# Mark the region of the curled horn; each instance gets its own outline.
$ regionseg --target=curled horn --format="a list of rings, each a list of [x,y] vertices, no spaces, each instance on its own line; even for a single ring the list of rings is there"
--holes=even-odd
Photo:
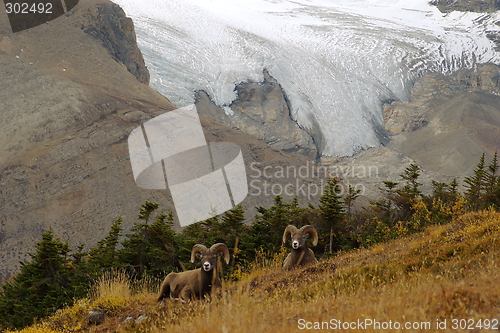
[[[225,256],[224,257],[226,264],[229,264],[230,256],[229,251],[226,245],[222,243],[217,243],[213,245],[212,245],[210,249],[211,252],[214,253],[220,252],[221,253]]]
[[[318,235],[316,229],[311,225],[305,225],[300,229],[304,234],[307,233],[310,235],[308,236],[312,236],[313,240],[313,246],[316,246],[318,242]]]
[[[190,262],[193,263],[194,263],[196,258],[195,259],[196,254],[200,253],[203,254],[207,252],[208,251],[207,247],[201,244],[195,244],[192,249]]]
[[[288,225],[285,229],[283,236],[282,243],[284,246],[286,242],[288,237],[290,236],[290,234],[297,232],[298,229],[293,225]]]

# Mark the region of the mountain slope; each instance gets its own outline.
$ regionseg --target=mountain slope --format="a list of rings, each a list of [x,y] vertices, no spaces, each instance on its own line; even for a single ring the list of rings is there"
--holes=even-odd
[[[498,308],[500,304],[499,269],[497,263],[499,259],[500,214],[491,210],[457,215],[452,224],[428,227],[424,232],[367,248],[340,254],[333,258],[322,260],[318,265],[286,272],[281,271],[281,264],[286,252],[276,254],[272,261],[263,260],[238,282],[226,284],[221,296],[210,301],[181,302],[170,299],[158,305],[155,300],[157,284],[149,284],[150,292],[145,289],[133,295],[126,279],[120,278],[111,283],[103,279],[93,299],[81,300],[74,306],[60,312],[29,332],[77,331],[106,332],[272,332],[294,332],[305,329],[379,332],[383,330],[442,331],[464,332],[499,329]],[[87,311],[96,306],[107,312],[104,324],[89,327]]]
[[[0,116],[0,140],[2,148],[0,155],[0,222],[0,258],[1,264],[0,277],[7,277],[14,271],[43,230],[51,226],[63,238],[90,243],[108,228],[102,222],[111,221],[120,214],[126,213],[129,201],[141,200],[132,195],[115,196],[104,190],[106,186],[111,189],[123,189],[123,182],[116,176],[121,172],[127,174],[129,166],[125,141],[130,131],[142,120],[174,108],[168,100],[137,79],[147,72],[136,45],[125,61],[136,64],[138,78],[134,76],[122,62],[114,59],[103,43],[85,32],[84,28],[92,26],[99,30],[113,29],[109,22],[99,21],[96,13],[103,9],[119,18],[125,18],[119,7],[106,1],[82,1],[69,15],[32,29],[12,34],[5,13],[0,14],[0,37],[2,48],[0,54],[0,97],[2,101]]]
[[[386,125],[392,134],[391,141],[388,147],[413,159],[426,170],[460,178],[471,173],[480,155],[484,152],[488,155],[492,155],[500,149],[500,67],[492,64],[479,66],[475,71],[469,70],[459,71],[449,76],[432,73],[425,76],[418,81],[414,88],[412,100],[408,102],[397,102],[385,106]]]

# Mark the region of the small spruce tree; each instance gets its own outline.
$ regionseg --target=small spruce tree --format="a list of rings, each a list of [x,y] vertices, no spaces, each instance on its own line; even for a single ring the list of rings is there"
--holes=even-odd
[[[123,218],[119,217],[114,220],[106,237],[98,242],[96,247],[90,250],[88,261],[89,266],[95,277],[100,276],[105,271],[119,266],[118,250],[117,247],[119,244],[119,239],[123,230],[122,225]]]
[[[322,218],[329,231],[329,253],[333,252],[334,246],[333,247],[334,239],[339,246],[341,236],[343,232],[344,209],[340,194],[340,188],[338,182],[338,178],[334,177],[335,178],[329,178],[323,194],[319,199],[320,203],[319,207]]]
[[[480,160],[473,172],[473,176],[467,177],[464,180],[467,190],[465,193],[465,197],[469,204],[473,209],[478,209],[481,207],[480,198],[484,194],[486,170],[485,169],[485,154],[483,153],[480,158]]]
[[[60,308],[71,303],[76,297],[84,297],[87,289],[73,286],[75,283],[84,285],[89,283],[88,279],[83,281],[76,270],[75,266],[68,256],[71,250],[68,244],[55,237],[53,232],[51,228],[42,234],[42,240],[36,244],[36,252],[30,253],[31,261],[22,261],[20,272],[3,285],[0,294],[0,326],[19,328],[32,324],[34,319],[50,315]]]
[[[351,219],[351,211],[354,204],[354,202],[360,195],[361,191],[360,189],[356,189],[350,185],[349,185],[347,194],[344,198],[345,207],[347,211],[347,219],[350,223]]]

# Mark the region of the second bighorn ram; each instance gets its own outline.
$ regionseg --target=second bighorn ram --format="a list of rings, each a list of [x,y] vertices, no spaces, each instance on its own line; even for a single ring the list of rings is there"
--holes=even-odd
[[[285,230],[283,236],[283,244],[284,246],[289,236],[291,236],[292,244],[292,251],[287,257],[284,262],[283,269],[288,270],[296,268],[300,266],[315,264],[318,262],[314,255],[314,252],[307,246],[306,241],[308,236],[312,237],[313,246],[316,246],[318,242],[318,235],[316,229],[310,225],[306,225],[298,229],[293,225],[288,225]]]
[[[224,255],[225,263],[229,264],[230,255],[227,246],[222,243],[218,243],[209,248],[201,244],[197,244],[193,246],[191,254],[191,263],[194,263],[196,258],[201,259],[202,264],[202,268],[187,271],[178,273],[173,272],[167,275],[161,286],[158,301],[168,297],[173,298],[180,298],[183,300],[191,300],[200,299],[211,294],[213,286],[221,287],[221,281],[216,272],[217,260],[219,256]]]

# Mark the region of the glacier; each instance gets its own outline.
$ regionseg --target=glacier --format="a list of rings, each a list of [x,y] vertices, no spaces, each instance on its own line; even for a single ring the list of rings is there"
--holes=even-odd
[[[493,43],[485,36],[490,31],[500,31],[500,13],[475,13],[453,12],[444,14],[425,0],[248,0],[244,1],[224,0],[115,0],[134,21],[139,45],[151,74],[151,86],[179,106],[193,103],[195,90],[205,90],[217,104],[231,114],[230,105],[235,99],[235,85],[249,80],[262,82],[264,68],[278,81],[287,95],[291,106],[291,117],[312,135],[321,154],[325,156],[350,156],[360,150],[378,146],[386,140],[381,108],[384,102],[395,100],[410,100],[412,85],[418,77],[429,71],[435,71],[447,74],[462,68],[474,68],[477,64],[491,62],[500,65],[500,52],[495,52]]]

